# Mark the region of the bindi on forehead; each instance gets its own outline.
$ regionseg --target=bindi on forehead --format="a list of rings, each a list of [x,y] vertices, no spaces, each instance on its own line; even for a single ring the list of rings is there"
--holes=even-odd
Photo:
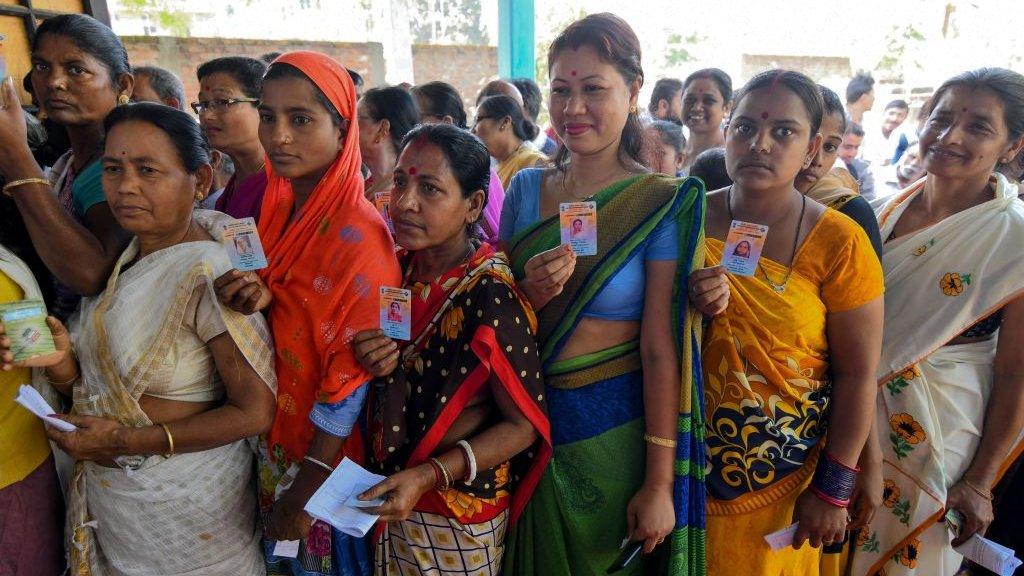
[[[408,173],[411,175],[416,175],[417,173],[417,168],[414,166],[409,168]]]
[[[571,76],[575,77],[576,75],[577,77],[577,71],[575,70],[571,70]]]
[[[769,113],[766,111],[761,113],[760,117],[764,120],[769,118]]]

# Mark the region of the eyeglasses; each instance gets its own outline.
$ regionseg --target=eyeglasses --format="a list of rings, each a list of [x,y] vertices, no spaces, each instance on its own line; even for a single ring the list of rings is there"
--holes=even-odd
[[[191,103],[191,107],[197,115],[201,114],[205,111],[210,111],[218,113],[222,113],[230,106],[240,103],[258,103],[260,99],[254,98],[230,98],[228,99],[215,99],[207,101],[200,101]]]
[[[480,124],[481,121],[489,119],[497,119],[496,117],[484,115],[480,115],[475,118],[474,125],[474,127],[479,124]]]

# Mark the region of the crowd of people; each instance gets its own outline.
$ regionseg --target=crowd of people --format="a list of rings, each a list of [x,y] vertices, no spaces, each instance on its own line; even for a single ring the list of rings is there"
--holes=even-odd
[[[471,122],[461,93],[444,81],[364,88],[361,76],[317,52],[221,57],[198,66],[199,94],[185,95],[179,78],[156,66],[133,66],[115,33],[81,14],[47,18],[34,34],[25,106],[9,77],[0,91],[0,305],[42,299],[57,354],[17,359],[16,334],[0,326],[0,573],[16,575],[592,575],[608,573],[734,576],[951,576],[972,568],[954,548],[1017,507],[1015,460],[1024,444],[1024,202],[1020,201],[1024,142],[1024,76],[999,67],[968,71],[942,82],[909,127],[910,103],[895,99],[872,125],[873,79],[858,74],[841,97],[798,71],[768,69],[737,89],[719,68],[658,80],[646,108],[637,100],[645,81],[638,38],[624,19],[596,13],[568,25],[547,49],[548,96],[531,79],[496,79],[479,91]],[[379,521],[364,538],[308,515],[305,505],[345,457],[386,478],[355,497]],[[228,229],[251,217],[267,259],[263,269],[238,270],[224,247]],[[20,384],[31,384],[72,429],[58,430],[15,403]],[[383,292],[407,289],[411,303],[410,338],[396,339],[381,323],[403,321],[402,306],[382,304]],[[774,549],[764,537],[789,529],[790,538]],[[995,538],[1019,543],[1012,521]],[[546,100],[550,127],[538,126]]]

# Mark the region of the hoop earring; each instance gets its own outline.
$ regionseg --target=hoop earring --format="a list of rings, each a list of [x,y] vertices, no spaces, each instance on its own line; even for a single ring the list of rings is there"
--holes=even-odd
[[[121,106],[128,104],[130,101],[130,97],[125,93],[121,93],[118,98],[117,103],[118,101],[118,105],[123,105]]]

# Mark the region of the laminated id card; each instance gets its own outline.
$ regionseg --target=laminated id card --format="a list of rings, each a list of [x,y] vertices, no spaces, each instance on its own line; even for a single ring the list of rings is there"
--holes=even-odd
[[[411,290],[381,286],[380,291],[380,328],[386,336],[398,340],[409,340],[411,336]]]
[[[730,273],[741,276],[754,276],[768,231],[768,226],[735,220],[731,224],[723,251],[722,265]]]
[[[378,211],[386,223],[390,231],[394,234],[394,226],[389,213],[391,198],[391,190],[386,190],[384,191],[375,192],[373,202]]]
[[[234,268],[240,271],[250,271],[264,268],[268,265],[262,245],[259,237],[254,219],[250,217],[234,221],[224,225],[223,243],[228,252],[229,257]]]
[[[596,203],[592,201],[584,202],[560,203],[559,210],[561,237],[561,243],[570,245],[577,255],[586,256],[597,254],[597,220]]]
[[[10,349],[16,362],[22,362],[34,357],[55,353],[56,349],[51,331],[46,322],[47,313],[45,305],[42,300],[25,300],[0,304],[0,320],[4,325],[6,335],[10,340]]]

